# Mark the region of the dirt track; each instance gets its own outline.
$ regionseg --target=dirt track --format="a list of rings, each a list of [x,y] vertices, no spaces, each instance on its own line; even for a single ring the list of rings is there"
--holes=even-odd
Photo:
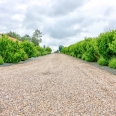
[[[23,64],[19,64],[6,67],[0,67],[0,116],[116,116],[116,76],[97,68],[65,55],[59,54],[52,54]]]

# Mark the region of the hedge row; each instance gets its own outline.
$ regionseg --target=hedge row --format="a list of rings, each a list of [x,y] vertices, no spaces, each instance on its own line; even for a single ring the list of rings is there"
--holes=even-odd
[[[39,46],[34,46],[34,44],[29,41],[26,41],[22,42],[18,41],[14,42],[13,40],[8,39],[8,37],[4,35],[0,38],[0,64],[3,64],[4,62],[9,63],[17,63],[21,61],[27,60],[28,58],[40,56],[50,54],[51,52],[51,48],[47,47],[49,48],[44,49]]]
[[[90,37],[86,38],[82,41],[78,42],[67,47],[63,47],[62,52],[63,53],[71,56],[80,58],[89,62],[98,62],[98,64],[108,66],[112,68],[116,68],[116,30],[112,30],[104,33],[101,33],[97,36],[99,37],[93,37],[95,38]]]

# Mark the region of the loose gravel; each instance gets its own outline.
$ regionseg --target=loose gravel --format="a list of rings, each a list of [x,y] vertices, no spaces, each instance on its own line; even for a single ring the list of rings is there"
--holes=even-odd
[[[0,116],[116,116],[116,76],[108,72],[95,67],[85,63],[78,60],[62,54],[52,54],[41,58],[37,59],[21,64],[15,64],[11,66],[5,67],[0,67]]]

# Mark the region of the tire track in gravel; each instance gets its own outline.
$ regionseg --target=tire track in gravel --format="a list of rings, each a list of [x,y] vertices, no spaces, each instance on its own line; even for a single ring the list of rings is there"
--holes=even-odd
[[[18,64],[6,67],[0,67],[0,116],[116,116],[116,76],[111,74],[107,72],[92,66],[84,63],[79,60],[74,59],[68,56],[61,54],[53,54],[22,64]]]

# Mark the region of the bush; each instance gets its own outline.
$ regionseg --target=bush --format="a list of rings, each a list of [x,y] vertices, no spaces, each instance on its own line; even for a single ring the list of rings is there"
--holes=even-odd
[[[97,43],[99,52],[100,55],[107,59],[110,59],[112,57],[113,53],[111,49],[113,47],[110,47],[110,45],[114,39],[114,35],[116,34],[116,30],[113,30],[108,32],[102,33],[100,34],[97,39]]]
[[[13,61],[11,62],[16,63],[17,63],[21,61],[21,55],[19,53],[15,53],[13,57]]]
[[[44,51],[41,55],[43,56],[49,54],[47,51]]]
[[[20,53],[21,57],[21,61],[24,61],[28,59],[28,56],[22,48],[19,53]]]
[[[86,56],[85,52],[82,56],[82,60],[85,60]]]
[[[74,57],[75,57],[75,55],[73,51],[70,55]]]
[[[2,57],[0,55],[0,64],[1,66],[4,62]]]
[[[38,56],[41,56],[41,52],[38,52]]]
[[[103,58],[103,57],[99,59],[98,62],[99,65],[107,66],[108,64],[108,60]]]
[[[34,57],[35,57],[36,52],[35,54],[35,48],[34,44],[28,41],[25,41],[20,44],[20,45],[23,50],[24,48],[25,53],[27,54],[29,58]]]
[[[77,57],[80,58],[83,56],[80,54],[78,54]]]
[[[24,61],[28,59],[28,55],[26,53],[23,58],[23,62]]]
[[[116,70],[116,58],[112,58],[109,62],[109,67],[111,68],[115,68]]]

